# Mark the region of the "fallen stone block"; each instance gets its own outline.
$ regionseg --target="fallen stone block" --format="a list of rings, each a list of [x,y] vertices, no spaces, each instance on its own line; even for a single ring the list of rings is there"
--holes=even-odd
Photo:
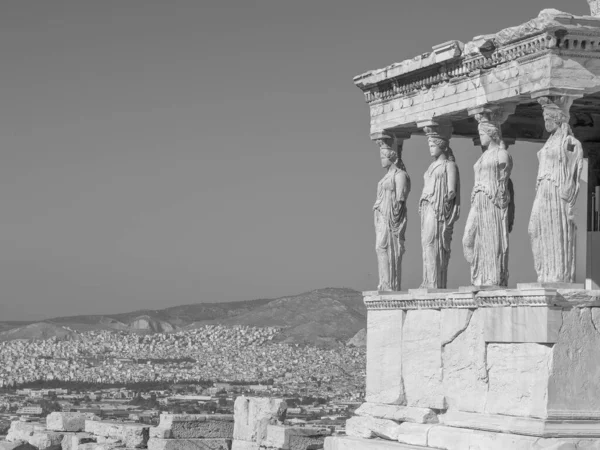
[[[148,450],[232,450],[232,440],[219,438],[215,439],[157,439],[153,438],[148,441]]]
[[[62,450],[77,450],[79,445],[86,443],[95,442],[96,438],[92,435],[88,433],[82,432],[76,433],[65,433],[61,445]]]
[[[232,450],[260,450],[260,445],[254,442],[247,441],[241,440],[233,440],[232,445]]]
[[[86,420],[85,425],[85,431],[99,437],[113,438],[121,441],[125,447],[134,448],[145,448],[148,442],[150,426],[142,424],[130,423],[104,422]]]
[[[0,441],[0,450],[37,450],[32,445],[27,442],[23,441],[10,442],[6,441]]]
[[[429,449],[434,450],[433,447],[424,448],[421,446],[417,446],[379,439],[375,439],[367,440],[348,436],[340,437],[328,437],[325,441],[324,449],[327,450],[425,450]],[[489,450],[486,448],[482,448],[479,450]],[[446,447],[438,448],[439,449],[446,449]],[[462,450],[467,450],[468,448]],[[509,448],[504,449],[509,450]]]
[[[319,450],[324,448],[324,441],[326,438],[326,436],[319,437],[301,436],[291,436],[289,446],[290,450]]]
[[[10,442],[27,441],[37,431],[43,431],[46,429],[44,425],[37,423],[29,422],[13,421],[9,429],[6,437],[6,441]]]
[[[64,433],[57,432],[51,431],[36,431],[27,441],[39,450],[61,450],[62,446],[62,442],[64,437]]]
[[[399,425],[399,432],[397,440],[402,443],[406,444],[410,444],[423,446],[427,446],[428,442],[428,434],[432,427],[437,426],[434,424],[417,424],[405,422]]]
[[[234,416],[226,414],[202,415],[176,414],[161,414],[159,425],[151,430],[151,437],[167,439],[169,438],[176,439],[220,438],[233,439]]]
[[[312,446],[323,444],[325,437],[331,435],[331,430],[325,428],[301,427],[294,427],[279,425],[270,425],[267,429],[267,438],[263,441],[262,446],[267,447],[271,447],[284,450],[305,450]]]
[[[372,403],[367,402],[362,404],[355,412],[356,415],[361,416],[368,416],[383,419],[393,420],[399,422],[426,423],[437,423],[438,421],[437,414],[432,410],[428,408],[409,407],[403,406]]]
[[[103,443],[105,444],[93,443],[86,443],[79,446],[78,450],[116,450],[114,449],[123,450],[128,450],[122,443],[116,444],[111,444]]]
[[[287,408],[287,404],[282,399],[264,398],[253,398],[241,396],[236,399],[234,406],[234,412],[235,420],[233,436],[235,440],[254,442],[260,445],[266,437],[267,433],[267,426],[284,421]]]
[[[397,441],[400,433],[400,424],[394,421],[386,419],[379,419],[371,417],[356,417],[356,416],[347,420],[346,425],[346,434],[349,436],[367,439],[376,438],[380,438]]]
[[[447,450],[462,450],[472,448],[479,448],[489,450],[531,450],[535,443],[541,439],[535,437],[511,434],[495,433],[466,429],[454,428],[443,426],[436,426],[430,430],[428,438],[428,445],[431,447],[443,448]]]
[[[81,413],[69,412],[53,412],[46,417],[46,429],[53,431],[80,432],[84,430],[85,426],[85,415]]]

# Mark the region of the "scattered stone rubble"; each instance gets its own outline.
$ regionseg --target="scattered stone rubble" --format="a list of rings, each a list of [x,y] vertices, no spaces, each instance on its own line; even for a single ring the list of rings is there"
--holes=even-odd
[[[136,449],[165,450],[323,450],[325,438],[333,433],[327,428],[295,427],[283,425],[287,410],[287,404],[281,399],[240,397],[235,401],[235,415],[221,414],[162,414],[157,427],[144,424],[90,420],[82,413],[54,412],[47,417],[46,424],[18,421],[13,421],[5,440],[0,442],[0,450],[131,450]]]

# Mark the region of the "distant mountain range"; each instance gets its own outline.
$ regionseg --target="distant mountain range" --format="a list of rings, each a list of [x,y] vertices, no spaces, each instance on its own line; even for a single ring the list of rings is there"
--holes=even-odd
[[[324,288],[293,296],[274,299],[261,299],[235,302],[213,303],[202,303],[172,307],[160,310],[141,310],[128,313],[109,315],[88,315],[61,317],[39,322],[0,322],[0,341],[18,339],[45,339],[55,336],[60,339],[76,338],[77,332],[96,330],[119,330],[140,333],[149,333],[172,332],[195,328],[210,324],[255,326],[260,327],[280,327],[284,329],[279,335],[282,342],[326,346],[331,346],[347,342],[366,326],[366,309],[360,292],[345,288]]]

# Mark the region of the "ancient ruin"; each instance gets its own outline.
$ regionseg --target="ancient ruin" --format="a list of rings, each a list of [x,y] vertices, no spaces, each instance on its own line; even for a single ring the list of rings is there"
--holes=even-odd
[[[371,110],[371,138],[379,144],[387,164],[395,162],[389,155],[395,150],[399,162],[403,142],[415,133],[428,135],[433,162],[426,174],[420,205],[424,276],[421,288],[400,291],[401,267],[402,241],[391,241],[407,216],[404,195],[387,176],[380,183],[388,201],[386,227],[377,225],[380,284],[377,291],[364,293],[368,312],[366,401],[347,422],[345,435],[325,439],[325,450],[412,449],[467,450],[600,449],[600,295],[597,268],[592,265],[599,219],[592,195],[597,196],[600,137],[600,0],[589,0],[591,15],[577,16],[552,9],[542,11],[537,18],[495,34],[477,37],[466,44],[454,40],[434,47],[430,53],[355,77]],[[518,140],[540,142],[536,197],[528,225],[538,279],[509,290],[509,238],[514,222],[515,189],[510,178],[512,169],[519,164],[519,152],[508,153],[508,148]],[[454,222],[459,217],[459,170],[471,170],[454,161],[449,144],[451,137],[469,137],[484,150],[474,167],[475,185],[461,187],[472,192],[463,240],[464,255],[471,266],[471,286],[448,288],[446,278]],[[402,163],[396,169],[388,164],[388,174],[403,174],[398,180],[409,180]]]

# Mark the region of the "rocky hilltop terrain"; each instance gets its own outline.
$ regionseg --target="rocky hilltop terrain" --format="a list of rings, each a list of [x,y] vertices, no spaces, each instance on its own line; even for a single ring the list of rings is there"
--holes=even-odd
[[[257,327],[278,327],[283,329],[277,339],[282,342],[314,345],[328,347],[345,343],[366,326],[366,312],[361,293],[348,288],[324,288],[293,296],[271,299],[260,299],[247,301],[216,303],[202,303],[172,307],[160,310],[140,310],[128,313],[109,315],[89,315],[60,317],[40,322],[29,323],[17,322],[0,322],[0,341],[19,339],[47,339],[54,336],[60,339],[73,339],[77,334],[72,331],[82,332],[100,330],[113,331],[125,331],[143,334],[175,332],[179,330],[189,330],[215,324],[230,326],[241,325]]]

